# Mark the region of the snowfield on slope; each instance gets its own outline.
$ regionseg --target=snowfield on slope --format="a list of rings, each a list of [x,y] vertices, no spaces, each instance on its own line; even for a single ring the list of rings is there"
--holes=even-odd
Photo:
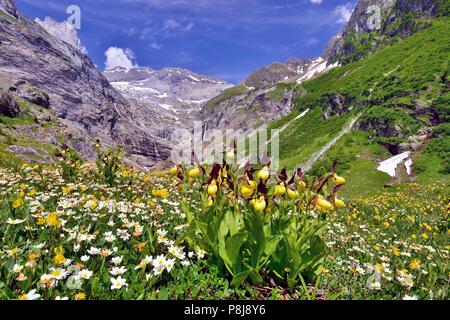
[[[411,153],[411,152],[408,151],[395,156],[388,159],[380,163],[379,167],[376,169],[382,172],[384,172],[388,174],[392,177],[396,177],[396,170],[399,164],[408,159]],[[408,174],[410,174],[411,170],[412,161],[408,161],[405,165],[405,166],[407,170]]]

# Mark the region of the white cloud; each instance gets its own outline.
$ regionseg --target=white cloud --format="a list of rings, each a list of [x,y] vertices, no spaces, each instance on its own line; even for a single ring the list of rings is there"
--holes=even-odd
[[[105,65],[105,70],[111,70],[117,67],[122,67],[128,69],[139,66],[132,61],[136,58],[135,57],[133,50],[128,48],[124,49],[115,47],[111,47],[106,50],[105,54],[106,58]]]
[[[156,42],[154,42],[150,44],[150,47],[153,49],[158,50],[162,48],[162,45]]]
[[[163,30],[162,28],[163,34],[164,32],[166,36],[177,36],[181,34],[190,32],[194,26],[194,23],[189,21],[190,22],[182,21],[178,21],[174,19],[166,19],[164,23]]]
[[[176,29],[177,28],[180,26],[180,23],[173,19],[169,19],[165,21],[164,26],[164,30],[172,29]]]
[[[316,4],[321,4],[323,0],[310,0],[311,3]]]
[[[354,8],[352,3],[346,3],[348,4],[337,6],[335,9],[335,13],[338,17],[338,23],[345,23],[349,21],[353,12],[353,10]]]

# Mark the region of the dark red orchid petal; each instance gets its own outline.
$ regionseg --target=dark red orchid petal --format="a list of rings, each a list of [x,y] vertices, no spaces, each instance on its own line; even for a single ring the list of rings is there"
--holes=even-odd
[[[279,179],[283,182],[286,182],[288,178],[288,177],[287,173],[286,168],[282,168],[284,169],[281,171],[279,175]]]

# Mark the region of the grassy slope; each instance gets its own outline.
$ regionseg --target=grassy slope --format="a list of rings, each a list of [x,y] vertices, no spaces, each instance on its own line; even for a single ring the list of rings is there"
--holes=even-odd
[[[448,101],[443,93],[444,87],[439,77],[449,70],[450,52],[450,18],[445,18],[434,21],[431,27],[395,45],[376,53],[365,59],[333,70],[322,76],[303,84],[299,89],[306,93],[298,96],[295,101],[296,109],[294,113],[272,124],[272,128],[280,127],[292,119],[302,110],[310,108],[310,113],[304,118],[291,124],[281,135],[280,145],[282,164],[292,168],[303,162],[339,132],[351,116],[351,112],[325,121],[321,117],[322,110],[328,103],[327,94],[340,94],[346,97],[348,108],[364,107],[363,117],[388,117],[403,128],[405,135],[414,134],[419,127],[427,125],[427,117],[410,116],[415,102],[420,101],[428,105],[432,104],[436,105],[442,119],[448,118]],[[345,136],[314,166],[313,171],[319,170],[321,166],[331,164],[333,159],[342,159],[341,169],[352,184],[352,188],[343,192],[350,194],[354,191],[364,189],[368,192],[374,191],[390,180],[388,176],[376,170],[375,159],[387,159],[390,155],[375,143],[386,138],[378,137],[370,141],[367,133],[353,132]],[[446,178],[441,168],[444,164],[448,153],[431,151],[420,155],[417,160],[421,168],[418,177],[419,181],[429,182]]]
[[[438,75],[449,70],[450,44],[447,40],[450,36],[450,18],[435,20],[433,26],[418,34],[406,39],[398,44],[378,52],[365,59],[333,70],[318,78],[303,84],[302,88],[307,94],[296,99],[296,104],[303,109],[322,105],[327,94],[343,94],[355,107],[359,102],[374,105],[378,102],[385,104],[386,100],[390,106],[398,106],[404,104],[405,97],[414,98],[419,97],[426,100],[436,99],[441,86]]]
[[[0,116],[0,165],[14,166],[23,164],[25,161],[15,154],[8,151],[8,146],[15,145],[23,147],[34,147],[37,151],[42,150],[51,155],[55,153],[55,146],[49,143],[43,142],[22,134],[20,130],[20,126],[29,126],[38,125],[44,128],[57,127],[59,124],[55,117],[50,120],[40,121],[36,119],[32,112],[32,111],[40,113],[44,115],[52,115],[52,111],[44,109],[41,107],[16,97],[23,113],[19,116],[14,118],[4,116]],[[36,155],[27,155],[26,158],[32,160],[37,161],[41,160],[41,157]]]
[[[287,166],[289,170],[295,168],[298,164],[302,163],[340,132],[350,118],[350,113],[340,117],[336,117],[323,122],[321,110],[315,107],[301,119],[293,123],[280,134],[280,152],[281,164]]]

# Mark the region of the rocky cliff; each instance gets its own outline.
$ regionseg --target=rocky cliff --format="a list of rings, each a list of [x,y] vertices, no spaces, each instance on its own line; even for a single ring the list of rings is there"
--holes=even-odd
[[[179,68],[167,68],[156,70],[144,67],[127,69],[119,67],[104,72],[105,76],[115,88],[135,106],[133,114],[134,122],[148,132],[164,140],[170,146],[179,143],[176,132],[180,129],[192,130],[194,126],[194,121],[198,120],[199,113],[205,102],[221,93],[232,85],[220,80]]]
[[[338,62],[344,64],[359,60],[384,47],[392,44],[398,41],[422,30],[430,25],[430,20],[438,16],[444,16],[449,14],[449,2],[446,0],[359,0],[349,21],[341,32],[331,40],[324,53],[323,57],[330,63]]]
[[[26,99],[31,91],[48,99],[48,105],[64,125],[68,127],[73,134],[83,140],[83,150],[87,150],[94,140],[98,138],[106,145],[114,146],[123,145],[131,158],[139,162],[143,165],[150,165],[169,156],[170,148],[164,140],[152,135],[146,127],[137,122],[133,111],[136,107],[128,101],[110,85],[108,81],[96,68],[89,57],[84,54],[80,48],[59,39],[46,31],[43,27],[20,14],[12,0],[0,0],[0,88]]]

